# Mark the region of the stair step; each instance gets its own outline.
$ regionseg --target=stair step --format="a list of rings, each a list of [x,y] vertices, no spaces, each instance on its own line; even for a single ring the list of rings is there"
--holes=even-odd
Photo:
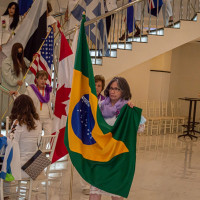
[[[102,65],[102,58],[98,58],[94,59],[96,58],[91,58],[92,64],[95,65]]]
[[[165,28],[171,28],[180,29],[180,21],[179,21],[175,23],[170,25],[167,27]]]
[[[155,28],[154,30],[150,30],[149,33],[149,35],[159,35],[163,36],[164,34],[164,28],[157,29]]]
[[[121,49],[132,50],[132,43],[130,42],[125,42],[127,43],[123,42],[125,43],[119,42],[121,43],[116,44],[118,43],[112,43],[111,45],[111,49],[118,49],[116,48]],[[108,49],[110,49],[110,43],[108,46]]]
[[[148,41],[148,36],[146,35],[142,35],[140,39],[140,37],[133,37],[135,38],[130,37],[126,40],[129,42],[136,42],[147,43]]]
[[[111,49],[111,53],[109,48],[106,53],[106,57],[117,57],[117,50],[115,49]],[[91,57],[95,57],[95,51],[96,53],[96,57],[102,57],[102,52],[97,50],[91,49],[90,51],[90,55]]]
[[[197,21],[197,13],[192,19],[193,21]]]

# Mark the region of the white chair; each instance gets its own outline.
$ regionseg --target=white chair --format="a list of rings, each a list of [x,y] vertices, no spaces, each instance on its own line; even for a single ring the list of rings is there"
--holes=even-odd
[[[160,132],[159,130],[160,120],[160,102],[151,101],[147,101],[147,129],[148,127],[147,131],[147,133],[149,128],[150,130],[150,134],[153,135],[153,132],[156,132],[157,136]]]
[[[172,116],[168,115],[168,103],[167,101],[163,101],[162,103],[161,101],[161,114],[160,129],[159,127],[160,133],[163,129],[163,133],[166,134],[167,132],[171,133],[172,131],[172,120],[173,120]]]
[[[171,107],[172,123],[172,134],[174,131],[174,129],[176,133],[179,132],[179,128],[182,127],[182,132],[184,128],[183,125],[185,124],[187,117],[182,115],[181,113],[181,109],[182,107],[180,102],[179,100],[177,101],[171,101]]]
[[[53,156],[56,144],[58,135],[58,133],[54,134],[56,135],[47,135],[41,136],[41,141],[39,138],[40,143],[40,147],[38,148],[43,152],[45,152],[47,157],[48,157],[51,161]],[[18,195],[20,195],[20,190],[24,190],[24,187],[26,187],[26,191],[28,191],[28,193],[26,195],[28,199],[28,200],[32,200],[31,199],[33,188],[33,186],[34,180],[33,180],[30,178],[26,179],[24,179],[19,181],[18,186]],[[50,167],[51,166],[47,167],[46,173],[45,180],[41,180],[46,182],[45,191],[46,199],[48,200],[48,175]],[[25,186],[24,184],[25,182],[26,184]],[[23,182],[23,185],[22,183]]]

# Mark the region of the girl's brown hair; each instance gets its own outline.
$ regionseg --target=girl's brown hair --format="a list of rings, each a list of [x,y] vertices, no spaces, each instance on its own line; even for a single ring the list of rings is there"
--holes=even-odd
[[[36,77],[37,80],[39,77],[44,77],[45,75],[48,80],[48,74],[45,70],[41,70],[37,72],[35,77]]]
[[[99,81],[103,82],[102,83],[102,92],[105,86],[105,78],[101,75],[97,75],[93,78],[95,78],[95,83]]]
[[[23,94],[16,98],[16,99],[14,102],[13,107],[11,111],[10,120],[11,120],[11,124],[13,124],[14,120],[18,120],[20,126],[24,124],[27,126],[28,131],[33,130],[36,128],[35,121],[33,120],[39,120],[39,116],[36,112],[36,108],[35,107],[32,99],[28,96],[24,94]]]
[[[27,66],[25,65],[24,58],[24,52],[23,47],[21,43],[15,43],[12,47],[11,55],[12,57],[14,68],[14,70],[17,76],[18,77],[20,73],[20,67],[22,70],[22,72],[24,76],[27,70]],[[19,49],[22,48],[22,56],[20,60],[17,56],[18,52],[18,48]]]
[[[113,82],[117,82],[117,84],[122,93],[122,94],[121,98],[125,100],[130,100],[132,95],[131,94],[129,85],[127,81],[122,77],[114,77],[110,82],[106,88],[104,92],[104,95],[107,97],[109,97],[109,91],[110,87]]]
[[[47,13],[49,13],[53,10],[50,2],[47,1]]]

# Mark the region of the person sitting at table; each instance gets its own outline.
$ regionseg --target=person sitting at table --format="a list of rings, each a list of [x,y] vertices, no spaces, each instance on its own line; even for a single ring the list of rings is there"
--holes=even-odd
[[[33,103],[33,100],[27,95],[23,94],[21,95],[15,99],[13,107],[11,111],[10,120],[12,125],[11,126],[11,131],[9,134],[9,138],[12,139],[13,137],[13,142],[17,143],[19,144],[20,158],[20,166],[23,166],[34,154],[37,150],[38,140],[38,138],[42,131],[41,126],[39,119],[39,116]],[[29,177],[22,169],[21,172],[21,178],[27,178]],[[12,150],[15,151],[15,149]]]

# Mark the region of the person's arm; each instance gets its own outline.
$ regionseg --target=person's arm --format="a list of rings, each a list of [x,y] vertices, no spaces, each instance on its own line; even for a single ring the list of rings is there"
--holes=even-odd
[[[27,67],[28,69],[30,66],[30,62],[25,56],[24,59],[25,64]]]
[[[20,85],[19,80],[15,78],[17,77],[13,76],[12,71],[12,66],[11,66],[12,64],[10,60],[7,59],[3,61],[2,64],[2,76],[7,84],[13,87],[19,85]]]
[[[56,31],[56,23],[55,23],[53,24],[52,25],[54,34]]]
[[[53,90],[50,95],[51,95],[51,102],[54,109],[55,106],[55,96],[53,92]]]
[[[26,66],[27,66],[27,69],[29,69],[31,63],[30,62],[26,57],[24,57],[24,61]],[[29,70],[28,73],[29,74],[33,73]]]

